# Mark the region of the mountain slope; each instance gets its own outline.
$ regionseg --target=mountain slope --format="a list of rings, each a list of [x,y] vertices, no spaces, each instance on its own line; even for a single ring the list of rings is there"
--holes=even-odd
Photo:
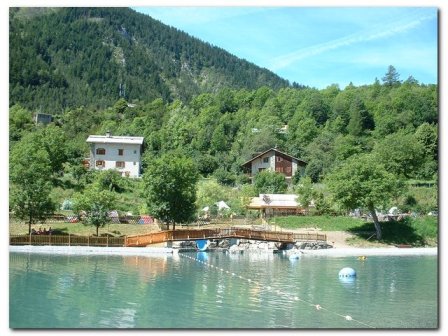
[[[40,109],[55,113],[74,106],[91,106],[100,108],[111,105],[121,96],[130,101],[148,101],[160,97],[166,100],[180,99],[184,101],[199,93],[215,91],[225,87],[255,89],[262,86],[277,88],[289,86],[289,82],[269,71],[242,60],[219,48],[212,46],[151,18],[127,8],[95,8],[25,9],[11,8],[10,16],[10,105],[18,103],[32,109]]]

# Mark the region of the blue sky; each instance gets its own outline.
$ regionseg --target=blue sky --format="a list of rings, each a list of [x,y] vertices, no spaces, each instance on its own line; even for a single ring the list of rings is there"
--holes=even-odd
[[[289,81],[320,88],[324,88],[332,84],[338,84],[342,89],[351,82],[356,85],[371,84],[376,78],[381,79],[390,65],[394,65],[404,81],[410,74],[423,84],[436,83],[438,71],[437,64],[437,8],[433,7],[308,7],[139,7],[135,9],[202,40],[224,49],[257,65],[271,70]]]

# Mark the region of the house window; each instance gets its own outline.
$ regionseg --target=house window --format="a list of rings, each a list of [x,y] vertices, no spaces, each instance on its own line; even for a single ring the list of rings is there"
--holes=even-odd
[[[276,172],[283,173],[283,167],[277,167],[276,170]]]
[[[263,163],[269,163],[269,157],[265,157],[264,159],[263,157]]]
[[[117,161],[116,164],[116,168],[124,168],[125,166],[125,162],[123,161]]]
[[[136,162],[133,162],[133,165],[136,166]]]
[[[134,150],[134,154],[137,154],[137,150]]]
[[[276,158],[277,163],[278,162],[284,161],[283,160],[283,158],[278,156]]]
[[[265,170],[265,168],[258,168],[258,171],[261,172]]]
[[[104,155],[106,154],[106,150],[103,148],[97,148],[96,150],[96,154],[99,155]]]
[[[95,164],[97,168],[104,168],[105,166],[105,161],[103,160],[96,160],[96,163]]]
[[[123,156],[124,150],[122,149],[118,149],[118,154],[119,156]]]

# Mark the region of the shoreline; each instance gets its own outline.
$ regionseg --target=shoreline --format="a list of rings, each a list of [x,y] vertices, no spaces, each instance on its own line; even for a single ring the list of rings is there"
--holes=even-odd
[[[99,247],[77,246],[41,246],[19,245],[9,246],[9,252],[28,253],[53,254],[80,255],[139,255],[143,256],[162,255],[170,255],[179,253],[179,249],[168,247]],[[394,247],[378,248],[343,248],[335,248],[315,250],[297,250],[301,257],[313,256],[317,257],[321,256],[330,257],[361,256],[438,256],[438,247],[424,248],[398,248]]]
[[[160,255],[173,254],[173,248],[163,247],[152,247],[148,248],[132,247],[101,247],[95,246],[91,247],[87,246],[52,246],[46,245],[42,246],[20,245],[9,245],[9,252],[28,253],[53,254],[80,255],[156,255]]]
[[[347,248],[336,248],[316,250],[300,250],[300,256],[320,256],[333,257],[356,256],[424,256],[438,256],[438,247],[408,248],[387,247],[375,248]]]

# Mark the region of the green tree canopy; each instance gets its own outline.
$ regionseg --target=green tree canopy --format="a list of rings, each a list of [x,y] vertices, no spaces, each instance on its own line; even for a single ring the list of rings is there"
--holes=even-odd
[[[109,221],[108,213],[115,208],[116,194],[107,190],[102,190],[94,185],[87,188],[81,193],[75,193],[73,197],[73,208],[75,212],[79,213],[84,210],[85,214],[85,224],[94,226],[96,229],[96,235],[98,236],[99,228],[104,226]]]
[[[94,184],[101,190],[105,190],[119,192],[123,191],[124,187],[125,181],[118,170],[112,169],[108,169],[101,171],[95,171]]]
[[[315,196],[315,192],[313,188],[312,182],[310,177],[306,176],[306,177],[301,178],[295,189],[298,195],[298,198],[300,203],[303,207],[308,208],[311,203],[311,202]]]
[[[196,212],[196,184],[199,176],[196,166],[191,159],[185,157],[166,154],[150,163],[146,171],[143,175],[144,191],[144,195],[150,214],[165,223],[169,224],[173,224],[173,231],[176,223],[184,223],[193,220]]]
[[[333,196],[334,200],[346,209],[367,208],[371,214],[374,221],[376,231],[377,239],[381,241],[382,235],[381,227],[376,214],[376,208],[386,207],[404,188],[403,184],[399,181],[395,175],[387,171],[374,155],[368,154],[354,155],[327,176],[326,182]]]
[[[27,135],[18,143],[13,148],[10,155],[10,189],[11,193],[10,198],[10,208],[18,218],[24,219],[28,219],[29,227],[29,233],[31,233],[31,224],[53,212],[55,208],[55,203],[50,199],[51,185],[51,162],[48,154],[39,144],[35,139],[35,134],[32,133]]]
[[[255,189],[257,194],[281,194],[286,192],[287,188],[287,183],[284,175],[279,173],[265,170],[256,174],[254,178],[254,183]]]
[[[401,83],[399,79],[400,75],[399,74],[396,70],[394,66],[390,65],[389,64],[388,70],[385,75],[382,79],[384,85],[390,87],[398,85]]]
[[[200,210],[207,206],[211,207],[213,205],[222,200],[224,201],[228,201],[228,197],[225,188],[218,183],[214,180],[204,180],[197,184],[197,202],[196,200],[197,208]]]
[[[376,143],[373,152],[384,165],[387,170],[399,176],[408,178],[415,177],[421,166],[424,160],[425,150],[423,146],[415,137],[413,133],[408,133],[404,129],[389,135]]]
[[[36,134],[36,140],[41,147],[47,152],[50,160],[50,163],[53,174],[58,175],[63,171],[63,163],[67,160],[66,149],[66,142],[67,140],[66,135],[63,130],[59,127],[54,125],[49,125],[38,130]]]
[[[23,133],[29,130],[33,127],[32,113],[19,105],[13,105],[9,110],[9,136],[10,144],[21,139]]]

